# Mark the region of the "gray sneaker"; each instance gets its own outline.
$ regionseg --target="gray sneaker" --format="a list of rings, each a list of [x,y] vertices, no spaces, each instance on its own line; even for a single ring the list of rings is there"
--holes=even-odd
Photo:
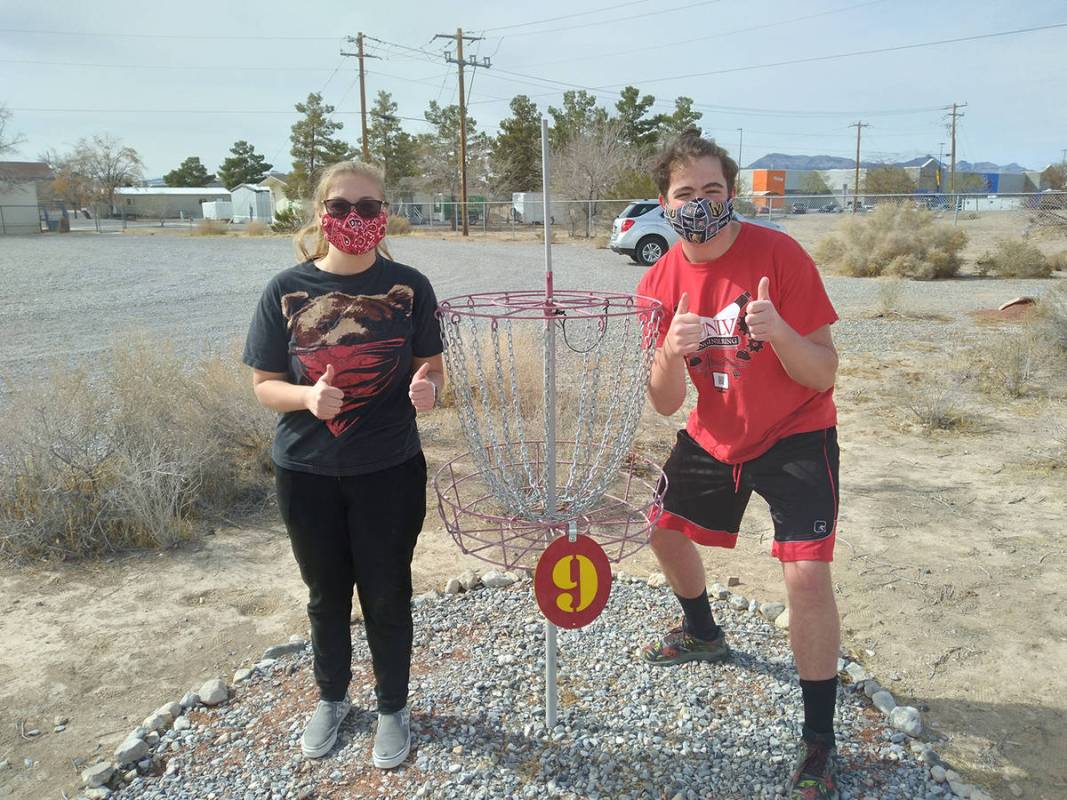
[[[301,749],[304,756],[310,758],[319,758],[328,753],[336,741],[341,724],[351,709],[351,704],[347,696],[342,701],[330,701],[320,700],[310,721],[306,727],[301,738]]]
[[[375,736],[373,751],[373,766],[383,769],[389,769],[400,765],[407,757],[410,751],[411,738],[410,733],[410,711],[406,706],[398,712],[391,714],[379,713],[377,729]]]

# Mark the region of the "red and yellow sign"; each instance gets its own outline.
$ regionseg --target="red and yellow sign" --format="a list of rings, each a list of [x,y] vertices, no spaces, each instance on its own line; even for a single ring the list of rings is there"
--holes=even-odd
[[[582,627],[593,621],[606,607],[612,581],[610,564],[602,548],[591,538],[579,534],[572,543],[567,536],[560,536],[546,548],[537,565],[534,578],[535,597],[544,616],[558,627],[571,629]]]

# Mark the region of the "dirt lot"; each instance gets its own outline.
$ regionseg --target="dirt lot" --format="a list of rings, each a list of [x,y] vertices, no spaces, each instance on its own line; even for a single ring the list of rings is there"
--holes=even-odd
[[[1063,522],[1067,517],[1067,466],[1063,444],[1049,438],[1067,416],[1067,384],[1062,375],[1038,392],[1007,400],[968,390],[963,396],[959,423],[944,431],[924,428],[887,387],[909,387],[932,373],[951,382],[951,357],[933,343],[898,352],[843,359],[837,388],[842,446],[842,512],[834,576],[843,618],[844,642],[904,702],[929,705],[928,721],[940,753],[970,781],[986,785],[995,797],[1021,797],[1045,800],[1067,797],[1067,677],[1067,629]],[[79,773],[72,760],[109,752],[147,713],[212,677],[227,678],[269,646],[306,631],[305,594],[284,533],[270,510],[255,519],[233,521],[181,550],[155,554],[128,554],[101,562],[0,568],[0,762],[0,797],[26,799],[73,797]],[[754,499],[736,551],[704,553],[710,580],[740,574],[748,596],[784,600],[778,565],[768,556],[771,527],[764,505]],[[432,509],[415,557],[415,591],[434,589],[475,561],[460,555]],[[461,449],[451,412],[439,412],[423,426],[432,468]],[[635,449],[654,458],[662,458],[683,415],[664,421],[647,413]],[[789,230],[810,247],[825,219],[809,214],[810,219],[788,221]],[[647,549],[621,567],[628,572],[647,575],[655,566]],[[57,717],[69,718],[64,731],[53,732]],[[843,310],[843,317],[870,313],[867,309]],[[884,321],[885,325],[908,325],[907,319]]]

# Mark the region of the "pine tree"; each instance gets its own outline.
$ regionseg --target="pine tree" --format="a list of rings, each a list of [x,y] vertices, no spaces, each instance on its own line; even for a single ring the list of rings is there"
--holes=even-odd
[[[540,116],[536,105],[525,95],[518,95],[512,99],[510,105],[512,116],[503,120],[499,125],[500,132],[492,144],[490,159],[493,175],[493,185],[497,190],[507,192],[537,190],[541,183],[541,133]]]
[[[232,155],[225,160],[218,170],[218,178],[229,191],[241,184],[257,184],[267,176],[272,168],[271,164],[265,162],[265,156],[256,153],[254,147],[245,140],[237,140],[231,148]]]
[[[419,175],[418,157],[419,153],[418,143],[415,137],[403,130],[396,114],[398,107],[388,92],[380,91],[370,112],[372,120],[368,127],[367,136],[371,161],[381,166],[385,173],[386,186],[390,188],[395,187],[402,178]]]
[[[291,127],[293,170],[289,177],[287,193],[291,199],[309,198],[323,169],[331,164],[350,158],[353,154],[349,146],[340,139],[335,138],[335,134],[343,127],[343,123],[334,121],[327,116],[335,110],[333,106],[323,103],[321,93],[310,93],[305,103],[295,103],[295,109],[305,116]]]
[[[208,173],[198,157],[190,156],[183,161],[177,168],[164,176],[164,182],[169,187],[204,187],[214,180],[215,176]]]

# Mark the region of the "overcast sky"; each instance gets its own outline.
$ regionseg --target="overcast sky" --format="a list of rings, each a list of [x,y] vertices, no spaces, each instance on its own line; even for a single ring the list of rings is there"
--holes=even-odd
[[[657,110],[669,110],[676,95],[690,95],[703,113],[704,130],[736,153],[743,127],[743,162],[770,152],[855,156],[855,120],[871,123],[863,132],[863,159],[896,160],[949,149],[944,106],[968,102],[960,122],[957,159],[1039,167],[1060,161],[1067,146],[1067,82],[1062,80],[1067,26],[900,50],[899,47],[1067,23],[1065,0],[996,1],[830,0],[748,2],[669,0],[607,3],[603,0],[543,0],[539,4],[365,0],[147,3],[124,0],[89,2],[0,0],[0,102],[13,111],[12,129],[27,139],[14,158],[33,160],[47,148],[68,149],[80,138],[107,131],[141,152],[148,177],[158,177],[194,154],[213,172],[236,139],[247,139],[280,170],[290,169],[288,130],[297,117],[293,104],[320,90],[354,144],[359,132],[356,59],[339,56],[346,36],[361,32],[380,41],[368,41],[367,82],[368,104],[379,90],[390,91],[409,132],[428,130],[421,117],[429,101],[457,102],[456,68],[443,57],[453,43],[433,38],[437,33],[484,35],[465,52],[492,60],[490,68],[475,70],[468,98],[479,129],[494,133],[515,94],[529,94],[543,111],[559,102],[567,86],[591,88],[609,108],[627,83],[657,98]],[[830,58],[823,57],[890,48],[894,51]]]

